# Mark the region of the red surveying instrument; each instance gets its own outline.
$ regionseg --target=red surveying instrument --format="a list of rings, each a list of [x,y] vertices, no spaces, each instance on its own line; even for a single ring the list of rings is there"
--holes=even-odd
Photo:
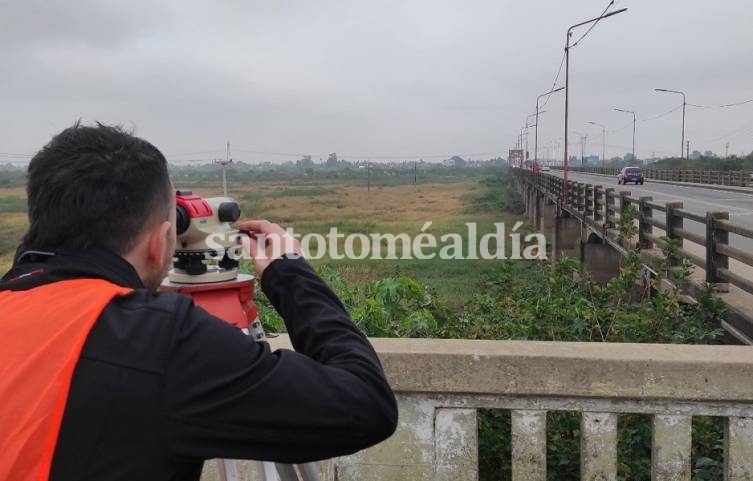
[[[261,343],[266,341],[264,330],[258,318],[258,309],[254,302],[254,276],[238,272],[238,257],[233,254],[240,254],[240,233],[230,225],[239,219],[241,212],[239,204],[229,197],[203,198],[186,190],[178,190],[176,194],[176,228],[178,239],[175,253],[174,267],[160,286],[162,291],[176,292],[190,296],[195,304],[211,314],[240,329]],[[320,481],[314,465],[310,463],[296,465],[266,462],[259,462],[257,466],[257,478],[266,481]],[[219,480],[224,481],[241,481],[241,477],[236,460],[218,459]]]

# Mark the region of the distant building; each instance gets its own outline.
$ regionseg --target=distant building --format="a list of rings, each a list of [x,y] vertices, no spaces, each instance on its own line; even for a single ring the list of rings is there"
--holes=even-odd
[[[693,150],[689,156],[689,159],[694,160],[700,159],[702,155],[700,151],[696,150]]]
[[[631,153],[627,153],[623,156],[623,160],[626,162],[631,162],[635,160],[635,158],[633,154]]]
[[[458,156],[454,156],[450,158],[443,161],[443,165],[453,167],[464,167],[466,164],[466,162],[462,157]]]
[[[584,159],[584,163],[587,165],[595,166],[596,165],[600,165],[600,156],[596,155],[589,155],[591,156],[586,156]]]
[[[703,156],[709,158],[715,157],[715,155],[712,151],[708,150],[706,150],[705,152],[704,150]]]

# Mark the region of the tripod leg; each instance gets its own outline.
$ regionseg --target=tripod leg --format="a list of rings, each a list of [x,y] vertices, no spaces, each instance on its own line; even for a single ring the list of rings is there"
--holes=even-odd
[[[223,459],[217,459],[218,467],[219,481],[240,481],[239,475],[237,467],[237,463],[235,460]]]
[[[260,461],[256,463],[257,465],[257,471],[258,479],[265,481],[278,481],[278,476],[277,471],[274,463],[268,462],[262,462]]]
[[[315,468],[315,463],[305,463],[296,465],[303,481],[320,481],[319,475]]]
[[[294,466],[295,465],[290,464],[278,463],[274,463],[280,476],[280,481],[299,481],[299,478]]]

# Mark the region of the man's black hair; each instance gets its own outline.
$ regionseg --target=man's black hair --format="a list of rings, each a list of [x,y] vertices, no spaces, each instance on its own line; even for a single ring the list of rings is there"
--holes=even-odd
[[[122,255],[131,249],[148,223],[168,219],[172,192],[166,159],[156,147],[119,127],[106,125],[84,126],[78,122],[57,135],[33,157],[29,165],[27,190],[30,227],[24,239],[24,248],[39,250],[105,248]]]

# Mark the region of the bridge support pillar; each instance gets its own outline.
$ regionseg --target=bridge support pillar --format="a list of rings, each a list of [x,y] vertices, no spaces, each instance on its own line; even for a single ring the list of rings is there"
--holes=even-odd
[[[541,206],[544,202],[544,198],[539,191],[534,189],[533,194],[533,219],[530,224],[537,229],[541,229]]]
[[[610,280],[618,275],[622,258],[620,253],[611,246],[605,243],[595,234],[591,234],[590,238],[582,245],[583,251],[583,260],[587,270],[595,281],[601,284],[605,284]]]
[[[524,202],[525,208],[526,219],[530,220],[531,204],[531,186],[525,185],[523,189],[522,197]]]
[[[539,230],[546,238],[549,251],[548,252],[550,259],[554,257],[552,246],[553,248],[553,239],[556,221],[556,206],[552,201],[545,197],[542,200],[542,204],[540,214],[540,226]]]
[[[552,260],[556,261],[560,260],[564,257],[580,257],[580,251],[581,223],[579,219],[571,217],[560,216],[555,218],[552,240]]]

